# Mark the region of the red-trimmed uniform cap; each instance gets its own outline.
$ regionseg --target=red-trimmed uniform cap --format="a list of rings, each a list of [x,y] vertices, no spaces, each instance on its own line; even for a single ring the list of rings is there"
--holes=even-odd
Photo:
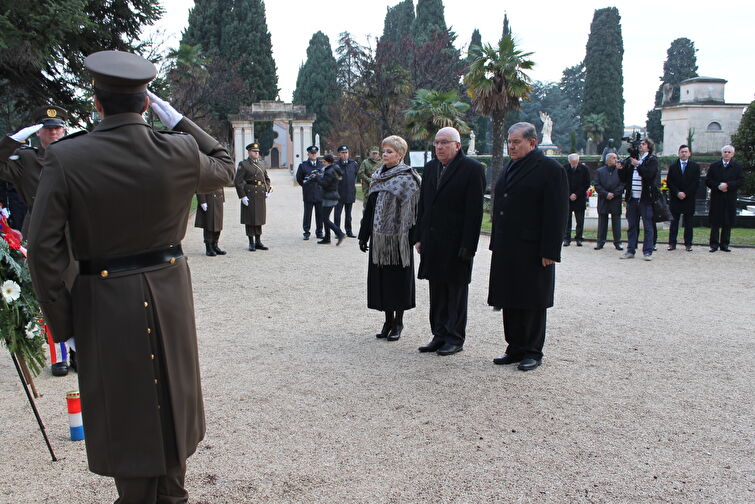
[[[139,55],[121,51],[101,51],[89,55],[85,61],[85,66],[94,79],[94,86],[99,89],[110,92],[130,94],[145,91],[148,83],[156,77],[157,72],[154,64]]]

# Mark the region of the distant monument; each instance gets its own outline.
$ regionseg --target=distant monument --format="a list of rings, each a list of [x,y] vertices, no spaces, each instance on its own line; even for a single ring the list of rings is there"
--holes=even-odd
[[[616,153],[617,151],[614,145],[614,140],[613,138],[609,138],[607,146],[603,149],[601,156],[601,161],[600,159],[601,164],[605,164],[605,160],[607,155],[610,153]]]
[[[539,115],[543,123],[542,134],[542,140],[539,146],[545,153],[546,155],[551,156],[559,154],[560,150],[558,146],[554,145],[551,137],[553,125],[553,121],[547,113],[540,111]]]
[[[470,133],[470,139],[467,152],[467,155],[475,155],[477,154],[475,141],[476,137],[476,136],[473,130],[471,130]]]

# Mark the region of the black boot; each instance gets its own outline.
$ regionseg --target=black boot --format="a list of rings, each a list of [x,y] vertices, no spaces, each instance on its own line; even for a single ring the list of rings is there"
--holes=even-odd
[[[248,250],[251,251],[256,251],[256,249],[254,237],[250,236],[249,237],[249,243]]]
[[[212,244],[213,248],[217,255],[225,255],[226,253],[227,252],[219,248],[219,242],[220,232],[216,232],[214,236],[214,239]]]
[[[395,341],[399,339],[401,335],[403,328],[403,310],[397,310],[393,322],[391,330],[387,337],[387,341]]]
[[[207,241],[205,242],[206,248],[206,255],[212,257],[216,256],[217,254],[213,248],[211,242]]]
[[[394,316],[392,311],[385,311],[385,321],[382,328],[381,332],[376,334],[375,336],[380,339],[387,338],[391,330],[393,323]]]
[[[260,250],[268,250],[268,247],[261,243],[261,235],[257,235],[256,234],[255,239],[256,248]]]

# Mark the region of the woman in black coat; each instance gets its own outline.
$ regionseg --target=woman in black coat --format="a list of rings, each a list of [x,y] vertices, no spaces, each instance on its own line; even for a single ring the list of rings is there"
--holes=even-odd
[[[325,231],[325,237],[316,243],[321,244],[329,244],[331,241],[330,237],[331,229],[335,234],[337,238],[336,246],[340,245],[346,235],[341,230],[330,218],[331,213],[339,200],[339,183],[342,178],[342,173],[339,167],[333,164],[335,158],[331,155],[327,155],[323,157],[324,166],[323,173],[317,176],[316,180],[323,190],[322,206],[323,210],[323,220]]]
[[[370,248],[367,283],[367,300],[368,308],[385,312],[385,321],[381,330],[375,337],[394,341],[400,338],[403,327],[403,312],[415,307],[414,259],[409,236],[416,219],[421,179],[414,169],[401,163],[408,149],[407,141],[393,134],[382,141],[382,166],[373,173],[358,237],[360,250],[367,252]]]

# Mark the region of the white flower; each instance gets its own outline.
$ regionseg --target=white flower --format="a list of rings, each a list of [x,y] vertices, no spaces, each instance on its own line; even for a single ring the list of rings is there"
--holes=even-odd
[[[10,212],[6,207],[2,207],[4,208],[0,209],[0,214],[1,214],[6,217],[6,219],[10,217]]]
[[[20,286],[15,282],[11,280],[6,280],[0,287],[4,299],[8,304],[16,300],[20,297],[21,291]]]
[[[25,333],[27,338],[30,339],[34,339],[37,335],[39,330],[39,326],[32,321],[31,321],[26,325],[25,329]]]

